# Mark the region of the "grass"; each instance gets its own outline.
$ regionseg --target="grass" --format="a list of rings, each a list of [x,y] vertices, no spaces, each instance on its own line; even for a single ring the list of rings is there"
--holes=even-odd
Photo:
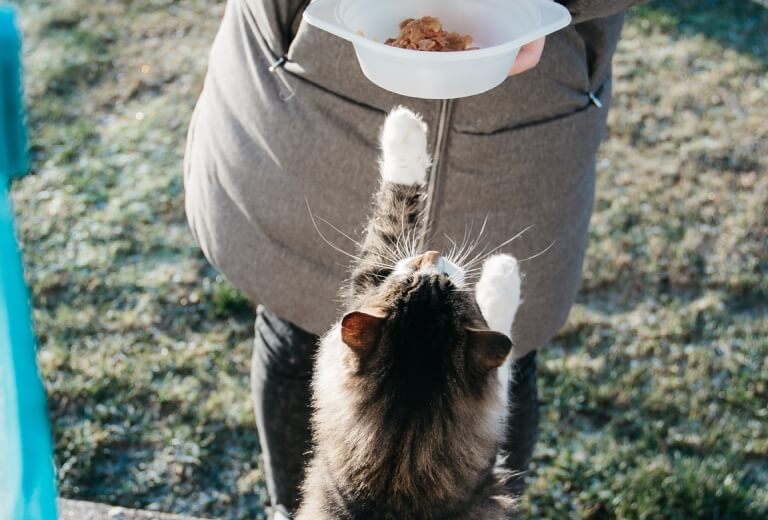
[[[765,518],[768,513],[768,161],[768,10],[747,1],[654,1],[632,12],[615,61],[615,95],[608,138],[598,160],[599,188],[581,297],[566,328],[540,358],[543,422],[528,494],[524,502],[525,516],[539,518]],[[25,33],[26,84],[34,159],[33,174],[15,184],[14,192],[40,343],[39,361],[46,379],[54,431],[60,491],[63,496],[203,516],[259,518],[265,496],[248,386],[252,309],[204,260],[192,240],[184,221],[181,166],[185,129],[201,83],[209,47],[224,7],[221,2],[148,0],[106,2],[26,0],[19,5]]]

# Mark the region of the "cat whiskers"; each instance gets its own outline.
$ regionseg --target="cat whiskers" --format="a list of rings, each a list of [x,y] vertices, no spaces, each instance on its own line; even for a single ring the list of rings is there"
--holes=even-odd
[[[515,240],[519,238],[523,235],[529,230],[535,226],[533,224],[528,226],[512,237],[506,240],[499,245],[493,248],[487,252],[482,252],[478,254],[467,263],[466,268],[468,269],[480,263],[497,251]]]
[[[357,245],[358,249],[361,247],[359,243],[350,237],[331,223],[321,217],[315,217],[311,210],[308,202],[305,198],[305,200],[311,221],[316,231],[322,240],[333,249],[342,254],[357,262],[361,262],[370,265],[384,269],[390,270],[394,268],[394,265],[385,264],[371,260],[373,259],[358,256],[348,252],[330,241],[320,230],[316,220],[320,220],[342,235],[343,236]]]
[[[541,256],[549,251],[557,242],[557,240],[553,240],[548,246],[539,252],[535,254],[524,259],[518,261],[518,265],[519,264],[532,260]]]
[[[474,272],[470,264],[464,265],[468,257],[475,252],[481,241],[488,223],[488,216],[487,214],[475,239],[469,240],[473,233],[471,224],[465,227],[465,232],[460,247],[456,243],[450,236],[444,233],[444,236],[452,243],[452,247],[446,258],[449,262],[455,265],[462,274],[462,278],[461,283],[456,284],[460,286],[466,286],[471,285],[471,278]],[[483,253],[484,249],[479,254]]]
[[[457,247],[455,241],[446,235],[445,236],[453,245],[452,249],[447,258],[457,266],[464,273],[464,288],[460,287],[455,290],[459,291],[470,292],[474,290],[473,287],[482,273],[483,267],[482,262],[501,249],[522,236],[535,225],[530,225],[526,227],[512,237],[504,241],[499,245],[488,250],[487,247],[483,247],[480,251],[475,253],[487,223],[487,216],[476,239],[469,244],[465,245],[466,240],[462,240],[462,246]],[[526,262],[534,259],[544,254],[552,248],[557,241],[553,241],[543,250],[527,258],[518,261],[518,263]],[[473,252],[474,254],[471,259],[466,260]]]
[[[472,227],[465,228],[465,235],[461,245],[456,251],[452,250],[447,258],[456,265],[461,266],[466,260],[476,249],[480,243],[487,225],[488,220],[488,216],[486,215],[480,230],[474,240],[470,241],[469,238],[472,234]],[[455,246],[455,242],[451,238],[446,235],[446,236]]]

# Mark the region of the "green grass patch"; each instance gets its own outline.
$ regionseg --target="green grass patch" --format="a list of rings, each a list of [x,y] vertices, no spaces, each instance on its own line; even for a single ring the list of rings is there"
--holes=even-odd
[[[614,96],[609,135],[598,156],[598,190],[581,296],[565,330],[540,356],[542,429],[523,512],[530,518],[768,518],[768,184],[768,90],[766,82],[768,11],[751,1],[664,1],[643,4],[630,15],[614,64]],[[223,2],[154,0],[107,2],[29,0],[19,4],[25,38],[26,87],[34,162],[32,174],[14,184],[13,198],[17,209],[54,432],[60,492],[64,496],[194,515],[233,518],[261,518],[265,496],[257,435],[248,392],[253,313],[250,303],[207,264],[189,234],[184,216],[181,169],[185,130],[202,82],[208,51],[223,11]]]

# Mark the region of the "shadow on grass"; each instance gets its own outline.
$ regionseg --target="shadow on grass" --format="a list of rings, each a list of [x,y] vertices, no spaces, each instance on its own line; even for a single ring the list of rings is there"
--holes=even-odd
[[[665,32],[688,36],[698,34],[715,41],[721,45],[752,56],[761,61],[764,66],[768,67],[768,41],[765,36],[768,32],[768,8],[752,0],[655,0],[646,4],[642,4],[631,11],[631,18],[648,21],[648,28],[656,27]]]

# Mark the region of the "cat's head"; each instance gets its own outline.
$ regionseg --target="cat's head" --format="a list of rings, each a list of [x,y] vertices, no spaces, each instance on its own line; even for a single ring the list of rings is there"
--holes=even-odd
[[[382,492],[390,501],[429,497],[436,501],[454,499],[481,477],[495,458],[507,424],[507,384],[510,371],[505,362],[510,356],[512,319],[519,303],[520,279],[515,258],[500,254],[485,261],[479,281],[473,288],[465,282],[465,273],[436,253],[429,252],[403,260],[374,287],[370,288],[332,329],[322,339],[313,382],[315,411],[313,422],[316,445],[334,474],[346,476],[353,488],[369,492],[371,482],[391,482],[395,488],[384,487]]]
[[[509,335],[490,329],[478,305],[474,291],[465,286],[463,270],[438,254],[432,251],[400,261],[382,283],[361,298],[357,307],[346,314],[340,323],[340,340],[346,348],[346,376],[355,382],[366,403],[391,403],[393,412],[422,414],[445,407],[449,409],[459,400],[482,399],[491,384],[498,382],[496,371],[509,356],[512,346]]]

